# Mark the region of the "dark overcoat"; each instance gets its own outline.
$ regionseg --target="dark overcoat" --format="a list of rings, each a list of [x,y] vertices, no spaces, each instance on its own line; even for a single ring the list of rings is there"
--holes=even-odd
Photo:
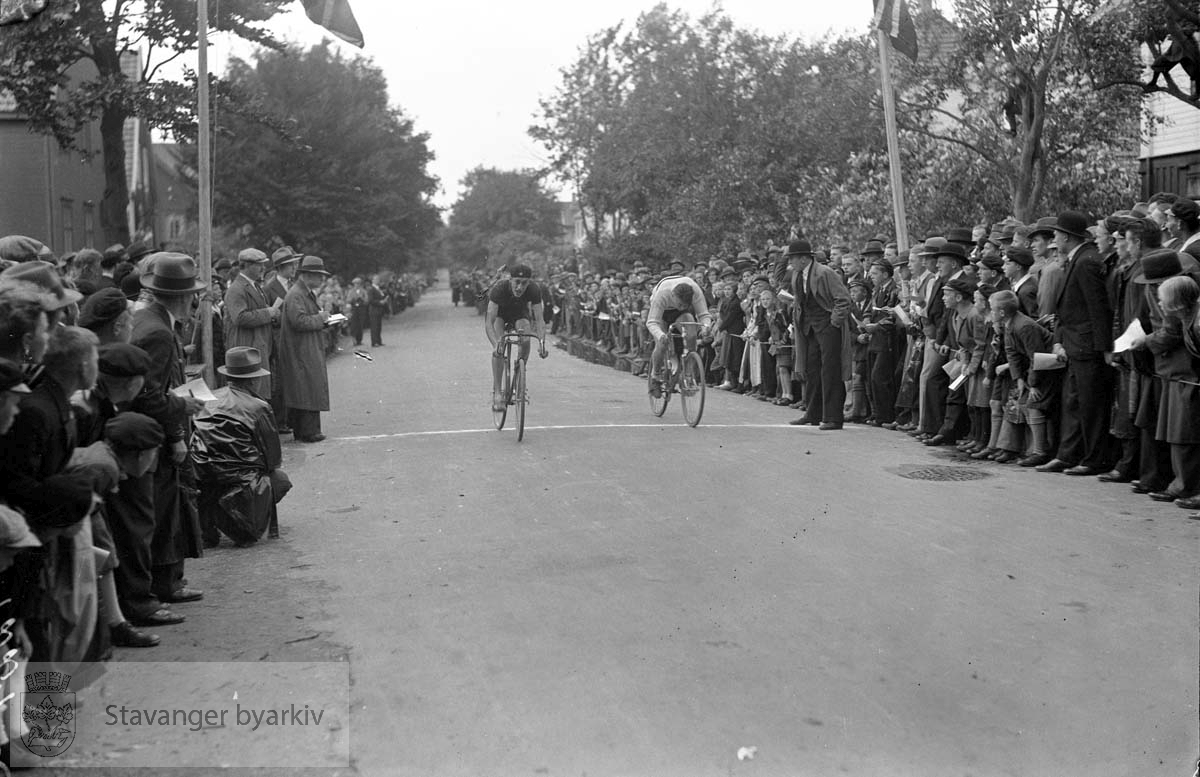
[[[325,358],[326,341],[324,319],[314,294],[299,280],[292,285],[284,301],[280,330],[280,348],[277,361],[279,380],[282,386],[285,406],[295,410],[329,411],[329,392]]]

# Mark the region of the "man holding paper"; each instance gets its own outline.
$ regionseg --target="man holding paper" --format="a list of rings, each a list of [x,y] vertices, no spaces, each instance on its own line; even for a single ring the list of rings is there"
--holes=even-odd
[[[255,348],[266,362],[271,363],[273,326],[281,318],[280,308],[270,305],[261,284],[269,259],[265,253],[257,249],[248,248],[241,251],[238,256],[240,271],[230,284],[224,298],[225,302],[224,319],[226,348],[243,347]],[[257,396],[269,400],[271,396],[271,379],[269,373],[251,380],[250,388]]]
[[[329,410],[329,390],[325,359],[325,328],[330,316],[321,310],[315,295],[329,274],[319,256],[304,256],[299,267],[299,282],[293,284],[284,301],[280,335],[280,349],[278,361],[285,405],[296,440],[308,443],[320,442],[326,438],[321,432],[320,412]]]

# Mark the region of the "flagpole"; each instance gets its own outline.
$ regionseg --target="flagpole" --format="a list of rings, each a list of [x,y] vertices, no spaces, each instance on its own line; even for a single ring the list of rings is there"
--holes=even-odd
[[[213,289],[211,253],[212,240],[211,187],[211,153],[209,97],[209,79],[207,53],[208,13],[207,0],[198,0],[197,24],[198,40],[198,83],[197,87],[199,204],[198,228],[199,236],[199,263],[200,278],[207,286],[208,291],[202,296],[199,311],[203,350],[203,372],[206,383],[210,386],[215,386],[215,367],[213,363],[213,340],[212,305],[209,295]]]
[[[876,32],[880,61],[880,68],[891,185],[897,244],[900,251],[909,248],[905,209],[901,162],[900,158],[894,96],[891,73],[889,52],[891,45],[887,32],[877,26]]]

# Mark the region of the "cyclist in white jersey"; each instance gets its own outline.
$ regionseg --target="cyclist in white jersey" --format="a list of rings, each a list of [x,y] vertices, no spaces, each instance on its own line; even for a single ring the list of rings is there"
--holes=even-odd
[[[689,350],[695,350],[697,337],[706,335],[713,325],[713,319],[707,307],[703,291],[697,282],[687,276],[673,276],[661,280],[652,292],[646,326],[655,341],[655,345],[651,360],[651,381],[650,393],[656,397],[661,396],[664,364],[669,338],[667,331],[670,325],[677,322],[698,322],[704,326],[699,336],[693,327],[684,327],[684,334]]]

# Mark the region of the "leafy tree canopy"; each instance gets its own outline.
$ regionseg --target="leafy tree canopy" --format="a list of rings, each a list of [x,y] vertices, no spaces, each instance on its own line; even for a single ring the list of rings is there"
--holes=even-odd
[[[527,170],[508,171],[481,167],[470,171],[461,182],[464,193],[452,207],[448,224],[442,237],[444,253],[449,265],[484,266],[497,267],[513,258],[511,247],[520,245],[520,252],[539,251],[561,240],[563,231],[559,205],[536,172]]]
[[[302,252],[321,255],[339,272],[358,274],[385,268],[403,270],[419,258],[440,224],[437,208],[430,201],[438,182],[426,169],[433,156],[427,145],[428,134],[415,132],[413,122],[398,109],[388,106],[387,84],[380,70],[362,57],[345,58],[326,43],[307,50],[261,50],[254,62],[233,61],[226,76],[230,89],[287,125],[287,132],[277,132],[256,119],[235,113],[220,117],[215,141],[214,221],[240,231],[249,245],[267,248],[287,243]]]
[[[123,131],[125,118],[140,117],[151,128],[194,131],[195,75],[186,72],[182,79],[164,78],[160,68],[197,48],[196,4],[187,0],[115,0],[107,3],[96,0],[51,0],[48,9],[26,22],[0,28],[0,89],[12,92],[32,131],[52,135],[63,149],[73,149],[81,129],[90,122],[100,120],[106,188],[100,207],[101,223],[107,242],[129,242],[125,211],[129,198],[125,174]],[[211,25],[267,47],[280,46],[262,24],[282,10],[289,0],[228,0],[212,4]],[[140,51],[145,53],[141,71],[131,78],[122,68],[122,57]]]

